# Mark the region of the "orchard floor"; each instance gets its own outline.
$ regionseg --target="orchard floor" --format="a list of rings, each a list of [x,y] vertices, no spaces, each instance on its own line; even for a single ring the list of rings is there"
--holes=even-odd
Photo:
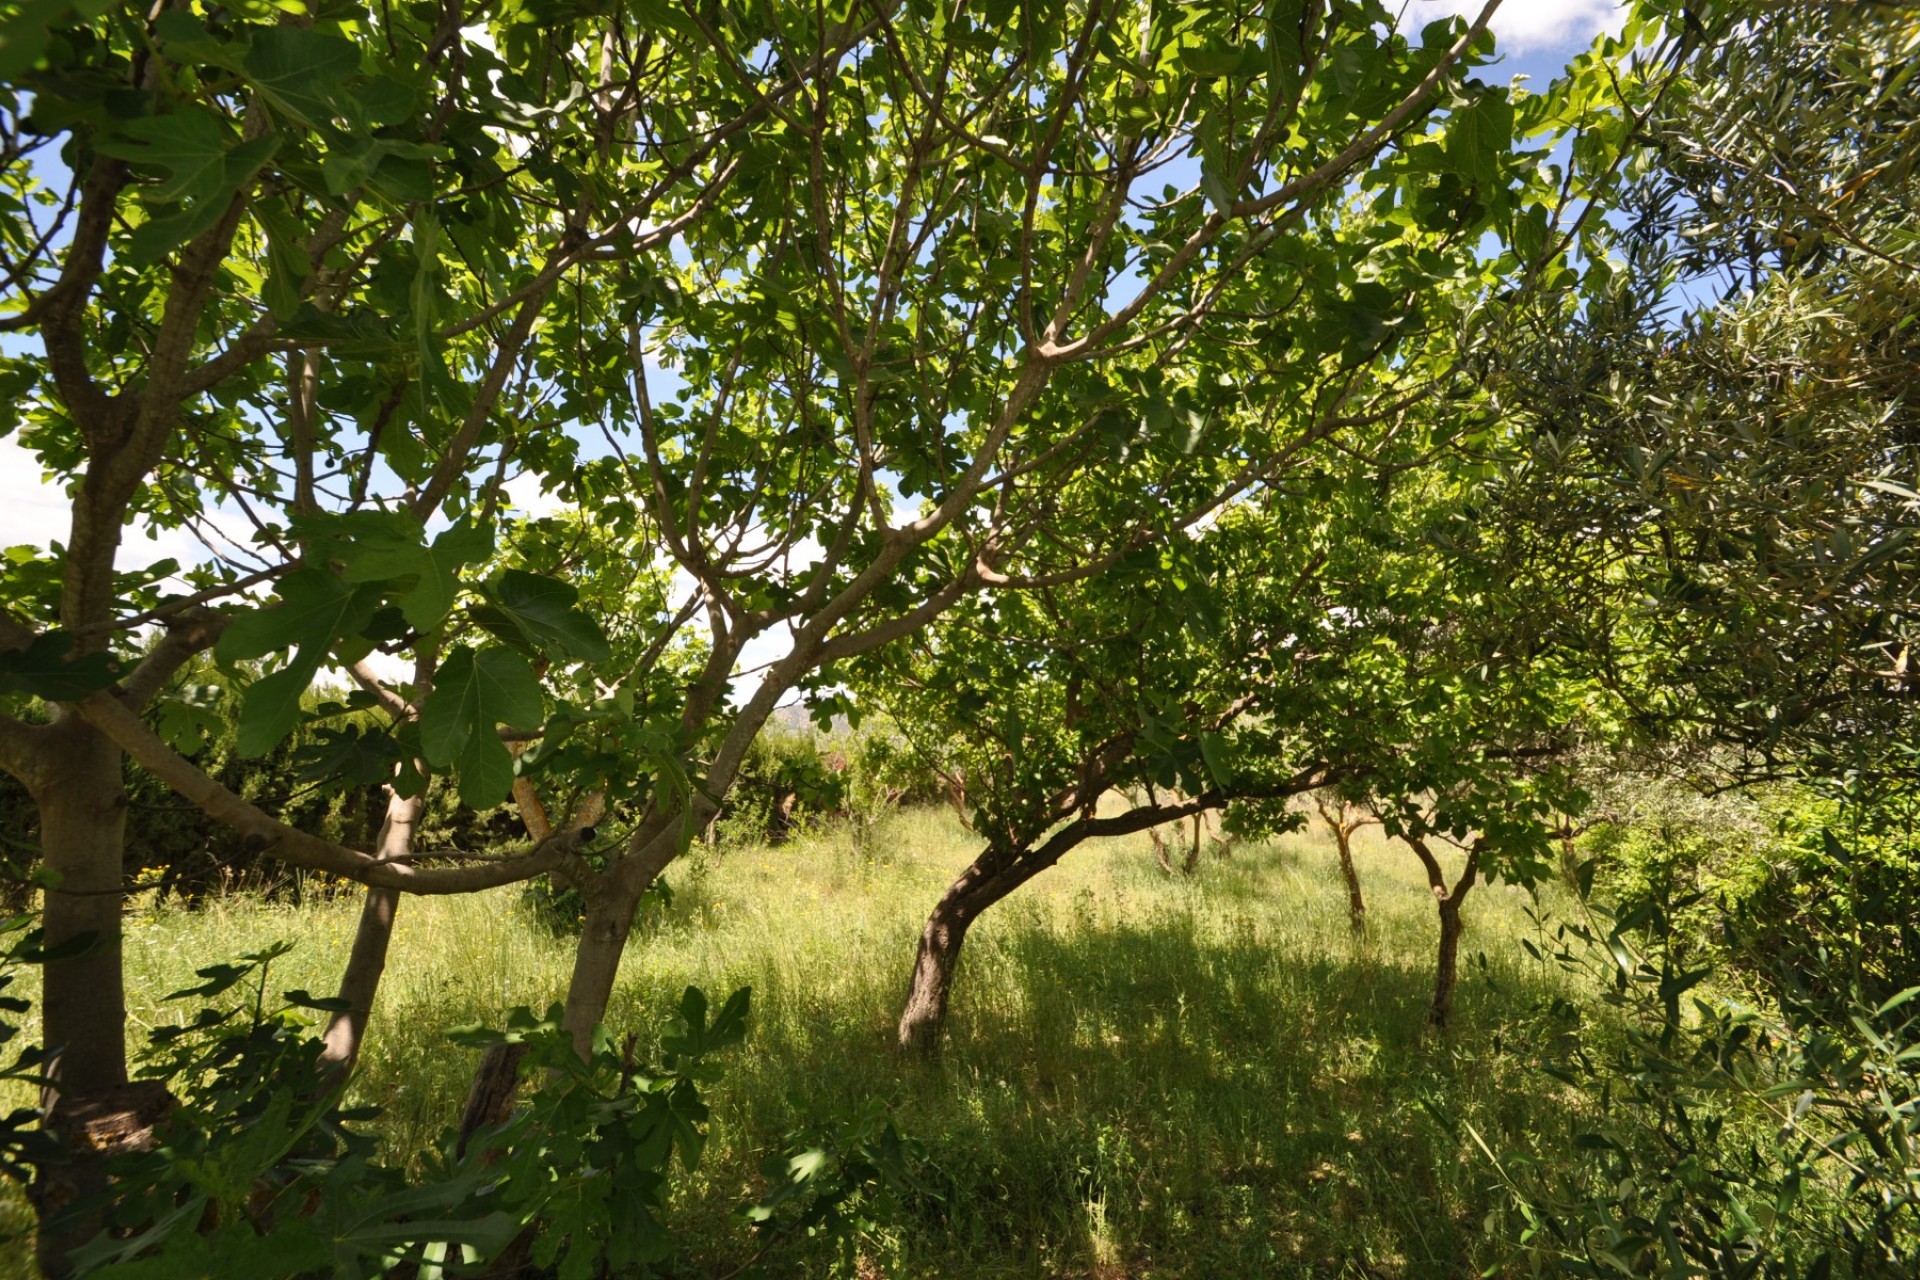
[[[976,925],[960,969],[945,1051],[930,1061],[905,1060],[892,1049],[893,1027],[923,915],[977,845],[944,811],[897,814],[861,848],[837,829],[775,847],[696,852],[671,873],[672,905],[653,912],[629,949],[611,1019],[653,1037],[688,983],[719,997],[743,984],[753,987],[752,1033],[712,1090],[712,1145],[676,1207],[682,1250],[664,1275],[717,1278],[736,1273],[757,1246],[733,1210],[756,1190],[759,1163],[797,1131],[825,1128],[874,1101],[927,1150],[931,1197],[871,1241],[855,1266],[860,1277],[1001,1278],[1468,1277],[1501,1261],[1486,1222],[1499,1205],[1498,1174],[1475,1141],[1565,1131],[1567,1119],[1546,1078],[1529,1067],[1531,1012],[1560,989],[1561,975],[1527,956],[1529,896],[1505,886],[1481,887],[1470,899],[1455,1031],[1446,1039],[1422,1040],[1436,929],[1432,899],[1409,854],[1364,832],[1357,845],[1371,927],[1356,940],[1331,844],[1310,832],[1204,859],[1191,878],[1161,873],[1143,835],[1080,850]],[[428,1149],[456,1113],[476,1054],[449,1045],[443,1031],[558,998],[569,970],[570,948],[509,889],[472,897],[405,901],[356,1088],[384,1110],[383,1137],[395,1155]],[[347,949],[358,901],[348,896],[297,908],[233,899],[196,912],[142,906],[130,916],[127,953],[135,1035],[185,1013],[157,996],[191,984],[193,969],[286,939],[297,945],[272,971],[273,987],[328,990]],[[748,1275],[825,1277],[833,1270],[803,1242],[778,1245]],[[0,1275],[23,1275],[20,1242],[0,1247]],[[23,1225],[16,1194],[0,1206],[0,1229]]]

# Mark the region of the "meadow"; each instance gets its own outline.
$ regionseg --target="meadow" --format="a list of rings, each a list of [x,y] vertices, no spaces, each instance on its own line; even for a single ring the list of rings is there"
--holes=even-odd
[[[863,842],[834,827],[780,845],[697,851],[673,879],[671,904],[651,908],[623,972],[612,1023],[639,1031],[643,1058],[685,986],[754,990],[751,1032],[710,1091],[713,1116],[706,1160],[678,1197],[676,1276],[827,1275],[833,1261],[802,1235],[760,1244],[735,1210],[758,1191],[763,1158],[880,1106],[923,1151],[922,1194],[867,1239],[855,1268],[862,1277],[1027,1277],[1149,1280],[1238,1275],[1438,1278],[1476,1274],[1499,1259],[1485,1220],[1497,1207],[1497,1175],[1466,1126],[1488,1139],[1564,1130],[1566,1118],[1529,1062],[1531,1014],[1562,980],[1523,951],[1529,894],[1495,885],[1470,898],[1456,1028],[1444,1039],[1422,1038],[1435,928],[1430,894],[1406,852],[1363,832],[1356,852],[1369,895],[1369,930],[1353,936],[1333,848],[1314,829],[1204,859],[1192,877],[1169,877],[1155,865],[1145,835],[1088,846],[982,920],[967,945],[944,1051],[922,1062],[893,1049],[893,1027],[922,917],[975,845],[945,810],[898,813]],[[564,988],[570,947],[515,888],[470,897],[406,900],[354,1092],[384,1110],[377,1126],[391,1153],[427,1153],[456,1114],[477,1054],[446,1042],[449,1026],[500,1021],[513,1005],[542,1007]],[[291,907],[235,897],[192,911],[143,904],[129,918],[127,955],[134,1033],[183,1018],[189,1005],[155,998],[193,983],[196,966],[291,940],[268,988],[328,990],[352,932],[356,895]]]

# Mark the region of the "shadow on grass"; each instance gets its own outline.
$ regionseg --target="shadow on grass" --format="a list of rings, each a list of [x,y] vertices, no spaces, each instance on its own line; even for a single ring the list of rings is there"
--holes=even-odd
[[[801,1037],[778,1009],[764,1009],[754,1036],[754,1067],[728,1077],[715,1111],[736,1116],[717,1156],[739,1176],[748,1153],[763,1153],[806,1114],[830,1117],[879,1096],[905,1130],[926,1144],[942,1198],[919,1203],[899,1236],[893,1276],[1177,1277],[1254,1276],[1456,1277],[1477,1274],[1491,1260],[1480,1234],[1491,1173],[1474,1158],[1461,1120],[1494,1132],[1541,1122],[1550,1105],[1520,1059],[1496,1050],[1502,1011],[1522,1012],[1528,993],[1506,990],[1495,1003],[1478,999],[1469,974],[1452,1038],[1423,1043],[1421,1023],[1430,982],[1425,950],[1364,943],[1318,954],[1261,935],[1248,918],[1167,908],[1133,921],[1077,920],[1064,932],[1033,919],[1009,921],[968,945],[945,1050],[930,1061],[903,1060],[890,1050],[891,1009],[835,1009],[830,1034],[813,1025]],[[769,1105],[777,1077],[785,1105]]]

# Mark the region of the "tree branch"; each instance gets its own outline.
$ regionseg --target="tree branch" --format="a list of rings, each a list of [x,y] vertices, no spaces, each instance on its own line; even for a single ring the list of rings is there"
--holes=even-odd
[[[130,708],[111,696],[96,694],[75,705],[79,715],[115,741],[134,761],[209,816],[235,830],[252,850],[291,864],[338,875],[369,886],[419,894],[464,893],[518,882],[548,871],[564,871],[575,860],[589,834],[578,831],[557,832],[526,853],[473,861],[464,866],[418,869],[406,862],[383,859],[303,832],[274,819],[227,788],[166,745]]]

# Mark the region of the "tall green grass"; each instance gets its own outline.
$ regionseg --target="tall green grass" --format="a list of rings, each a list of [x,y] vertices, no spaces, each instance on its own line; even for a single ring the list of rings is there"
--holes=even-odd
[[[1523,953],[1526,896],[1508,887],[1480,888],[1469,902],[1456,1030],[1440,1042],[1421,1037],[1436,931],[1432,899],[1416,865],[1395,845],[1360,843],[1371,925],[1364,939],[1351,936],[1336,861],[1327,843],[1304,834],[1205,860],[1191,879],[1161,873],[1143,835],[1080,850],[976,925],[961,966],[945,1050],[929,1062],[904,1059],[892,1049],[893,1026],[923,916],[977,844],[942,811],[910,811],[891,818],[863,848],[832,829],[778,847],[696,852],[673,869],[671,905],[653,910],[630,946],[610,1020],[640,1033],[643,1053],[684,986],[754,988],[753,1032],[713,1091],[709,1157],[679,1199],[683,1244],[673,1275],[722,1277],[747,1262],[757,1247],[732,1210],[756,1191],[759,1161],[794,1135],[879,1102],[928,1153],[930,1194],[869,1246],[865,1276],[1150,1278],[1245,1276],[1455,1277],[1478,1273],[1495,1259],[1480,1227],[1496,1193],[1463,1122],[1489,1136],[1558,1127],[1558,1109],[1513,1031],[1560,979]],[[572,949],[509,891],[403,902],[387,975],[355,1088],[385,1109],[381,1134],[395,1156],[418,1156],[456,1115],[475,1057],[444,1039],[450,1025],[497,1021],[517,1003],[542,1007],[563,993]],[[289,907],[231,900],[197,911],[138,909],[129,920],[127,955],[134,1030],[184,1018],[187,1008],[159,997],[192,983],[193,969],[287,938],[298,946],[272,970],[273,988],[331,989],[355,924],[356,898]],[[776,1242],[759,1261],[765,1275],[823,1275],[828,1262],[803,1239]]]

